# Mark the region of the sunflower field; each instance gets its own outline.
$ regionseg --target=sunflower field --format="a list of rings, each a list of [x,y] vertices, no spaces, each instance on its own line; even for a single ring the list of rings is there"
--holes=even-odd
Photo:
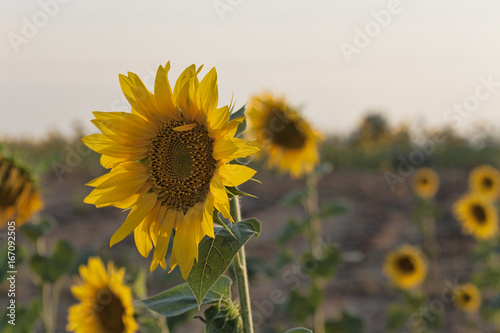
[[[0,89],[5,111],[0,131],[0,333],[314,333],[500,333],[500,137],[496,126],[498,47],[487,38],[500,28],[493,2],[478,10],[472,1],[412,4],[394,0],[378,3],[340,4],[284,2],[254,4],[235,0],[218,0],[196,5],[211,11],[180,4],[110,2],[91,9],[88,4],[58,0],[42,0],[36,4],[3,4],[8,52],[0,85],[13,90]],[[456,90],[472,92],[459,102],[445,103],[459,78],[473,76],[476,83]],[[42,120],[62,125],[67,102],[82,116],[70,126],[42,128]],[[108,104],[105,96],[112,81],[120,96]],[[361,9],[367,22],[350,28]],[[12,118],[24,128],[15,134]],[[328,58],[335,40],[336,59]],[[32,11],[32,15],[20,13],[16,6]],[[13,13],[21,14],[17,31]],[[18,110],[40,104],[24,114]],[[435,23],[423,26],[422,17]],[[29,133],[31,127],[44,133]]]

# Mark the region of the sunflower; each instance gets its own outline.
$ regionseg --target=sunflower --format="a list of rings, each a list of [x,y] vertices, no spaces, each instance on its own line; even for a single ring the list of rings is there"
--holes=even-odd
[[[35,185],[32,175],[24,168],[20,167],[11,160],[0,155],[0,228],[6,227],[8,220],[15,220],[18,226],[24,224],[31,216],[39,211],[43,208],[43,202],[39,192]]]
[[[164,67],[159,66],[155,80],[154,93],[149,92],[138,76],[132,73],[120,76],[121,87],[132,108],[132,112],[94,112],[96,119],[91,121],[104,133],[90,135],[82,139],[86,145],[102,155],[101,164],[112,171],[86,184],[95,188],[84,201],[97,207],[112,206],[131,210],[126,220],[110,239],[110,247],[120,241],[133,231],[136,245],[141,255],[147,258],[154,244],[155,248],[150,269],[154,271],[159,265],[166,270],[165,258],[172,230],[175,229],[170,266],[171,270],[178,265],[185,280],[198,256],[198,244],[204,236],[214,237],[213,222],[214,208],[228,219],[232,220],[229,210],[229,201],[225,186],[237,186],[251,178],[256,173],[252,168],[227,162],[253,154],[259,150],[242,139],[234,138],[239,123],[243,121],[243,116],[229,121],[231,108],[227,105],[217,109],[218,98],[217,75],[214,67],[199,83],[197,76],[200,70],[193,65],[183,71],[172,90],[168,79],[169,63]]]
[[[418,169],[415,173],[412,179],[412,183],[415,194],[420,197],[424,199],[429,199],[433,197],[436,193],[439,187],[439,177],[437,173],[433,170],[429,168],[424,167]]]
[[[268,158],[268,166],[275,167],[282,171],[288,171],[292,176],[296,178],[311,172],[319,162],[318,143],[322,140],[322,136],[300,115],[299,110],[287,104],[285,98],[276,98],[267,93],[260,96],[254,96],[251,100],[248,107],[248,117],[250,125],[249,136],[257,138],[257,143],[267,152]]]
[[[453,211],[457,220],[461,223],[463,232],[467,234],[472,234],[478,239],[489,239],[495,237],[498,233],[498,214],[495,207],[488,198],[476,193],[472,193],[464,196],[454,204]]]
[[[469,176],[469,186],[472,192],[476,192],[489,198],[492,200],[496,200],[500,193],[500,172],[496,169],[488,165],[484,165],[475,168],[471,172]]]
[[[477,287],[472,284],[468,283],[466,284],[457,286],[455,289],[455,297],[454,302],[456,307],[461,310],[469,313],[476,312],[479,308],[481,304],[481,294]]]
[[[126,333],[135,332],[138,326],[133,316],[134,310],[132,303],[132,296],[130,287],[124,285],[123,280],[125,272],[123,268],[117,270],[112,262],[107,263],[107,270],[99,257],[91,257],[88,261],[88,266],[81,265],[79,268],[80,275],[83,280],[78,279],[77,283],[71,287],[72,294],[81,302],[68,308],[68,323],[66,329],[77,333],[88,333],[92,332],[103,333]]]
[[[427,273],[427,268],[423,256],[419,250],[413,246],[409,245],[404,245],[399,248],[389,253],[386,257],[384,265],[384,273],[397,285],[401,288],[406,290],[411,289],[421,284],[425,278]]]

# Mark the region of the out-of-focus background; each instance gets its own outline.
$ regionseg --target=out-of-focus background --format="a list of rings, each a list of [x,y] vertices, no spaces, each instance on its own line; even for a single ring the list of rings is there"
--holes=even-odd
[[[435,126],[450,124],[468,132],[472,124],[487,120],[489,126],[500,119],[497,109],[500,99],[498,91],[482,101],[476,109],[472,101],[469,110],[448,112],[456,104],[461,104],[481,83],[481,77],[500,81],[498,32],[500,25],[496,15],[500,10],[500,4],[494,0],[478,3],[471,0],[419,1],[403,0],[340,2],[286,0],[282,1],[208,0],[200,1],[101,1],[55,0],[23,1],[5,0],[0,5],[0,96],[3,116],[0,125],[0,135],[41,137],[54,128],[71,135],[71,123],[82,122],[86,131],[90,131],[91,110],[127,110],[117,80],[118,73],[135,72],[151,84],[157,65],[172,61],[172,78],[192,63],[219,70],[221,102],[229,101],[233,93],[239,105],[245,104],[251,94],[268,89],[287,95],[293,103],[303,105],[311,121],[322,130],[332,130],[346,134],[355,127],[361,115],[368,109],[382,109],[395,123],[404,121],[413,127],[423,123]],[[457,125],[456,115],[463,120]]]
[[[446,281],[468,281],[473,262],[468,259],[475,243],[471,237],[463,235],[451,212],[452,205],[467,189],[467,172],[480,164],[500,165],[500,139],[497,134],[500,121],[500,44],[498,40],[500,3],[495,1],[447,0],[437,2],[404,0],[343,2],[211,0],[201,1],[101,1],[55,0],[25,1],[4,0],[0,5],[0,95],[1,105],[0,140],[9,151],[32,167],[46,163],[40,183],[46,206],[42,214],[50,218],[54,226],[47,239],[48,244],[62,237],[71,241],[82,258],[94,253],[127,268],[127,281],[132,281],[140,268],[148,268],[151,259],[143,259],[135,248],[132,235],[110,249],[108,240],[128,214],[115,208],[98,209],[82,202],[91,189],[83,185],[106,171],[99,165],[99,156],[84,146],[80,137],[98,131],[91,125],[92,111],[126,111],[130,109],[118,85],[118,73],[136,72],[151,89],[157,66],[171,60],[171,80],[192,63],[205,65],[203,73],[216,66],[219,78],[219,105],[227,105],[234,95],[237,107],[245,104],[253,94],[268,90],[287,96],[326,137],[321,149],[322,160],[334,167],[319,183],[320,201],[338,200],[347,207],[347,214],[324,221],[324,237],[355,257],[340,267],[335,279],[328,285],[325,302],[327,319],[338,318],[343,310],[363,318],[367,332],[386,332],[387,309],[401,298],[381,272],[383,259],[387,252],[404,243],[417,243],[420,237],[411,215],[416,200],[410,189],[410,176],[401,174],[401,165],[433,167],[441,177],[441,186],[435,200],[441,211],[437,222],[437,237],[441,250],[435,266],[439,279],[428,282],[431,298],[438,299]],[[263,235],[249,243],[253,307],[263,332],[278,332],[289,323],[283,305],[268,302],[270,290],[290,290],[290,280],[285,277],[290,267],[273,270],[282,246],[276,243],[290,217],[304,216],[303,209],[282,207],[283,194],[303,186],[305,182],[269,171],[257,160],[252,166],[259,170],[257,177],[263,184],[249,183],[243,189],[260,197],[243,199],[243,216],[256,216],[262,223]],[[146,277],[150,295],[180,282],[180,274],[158,271]],[[443,304],[443,323],[435,332],[468,332],[452,304]],[[62,291],[57,332],[64,331],[67,307],[76,302],[69,290],[70,278]],[[22,304],[38,292],[28,274],[19,274],[19,300]],[[178,328],[178,332],[200,332],[201,322],[193,321]],[[478,332],[489,332],[487,324],[473,317]],[[291,243],[293,251],[305,247],[300,236]],[[395,183],[387,179],[389,174],[401,176]],[[20,235],[19,244],[30,243]]]

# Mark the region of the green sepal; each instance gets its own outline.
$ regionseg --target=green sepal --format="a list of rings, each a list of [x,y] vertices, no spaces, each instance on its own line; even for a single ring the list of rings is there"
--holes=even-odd
[[[234,112],[230,115],[229,121],[230,121],[237,118],[244,117],[245,117],[245,118],[238,126],[235,135],[235,137],[239,136],[240,134],[246,130],[247,126],[247,121],[245,116],[246,109],[246,105],[244,105],[238,110]]]
[[[244,192],[240,190],[236,187],[227,187],[226,185],[226,191],[230,197],[230,198],[238,196],[246,196],[254,198],[258,198],[258,197],[248,193]]]

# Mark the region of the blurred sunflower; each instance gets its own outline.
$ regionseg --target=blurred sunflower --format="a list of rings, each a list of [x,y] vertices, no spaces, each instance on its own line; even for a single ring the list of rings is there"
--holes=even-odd
[[[488,198],[476,193],[472,193],[464,196],[455,203],[453,207],[453,211],[456,218],[461,224],[464,233],[473,235],[478,239],[489,239],[495,237],[498,233],[498,214],[495,207]]]
[[[284,98],[276,98],[267,93],[260,96],[254,96],[251,100],[248,107],[248,118],[250,125],[249,136],[257,138],[257,143],[268,154],[268,165],[271,167],[277,167],[280,171],[289,172],[295,178],[302,176],[303,174],[310,173],[319,162],[318,144],[322,140],[322,136],[300,115],[299,110],[287,104]]]
[[[496,200],[499,196],[500,192],[500,172],[496,169],[488,165],[485,165],[474,168],[469,175],[469,186],[471,191],[485,196],[492,200]]]
[[[127,76],[120,75],[120,82],[123,92],[132,106],[132,113],[120,112],[94,112],[96,119],[92,121],[103,133],[90,135],[82,139],[86,145],[102,155],[101,164],[112,171],[86,184],[95,188],[84,201],[97,207],[112,206],[131,210],[126,220],[110,239],[111,246],[122,240],[133,231],[137,248],[143,256],[147,258],[154,244],[155,249],[150,269],[155,270],[159,264],[166,270],[165,258],[172,229],[176,229],[170,263],[171,270],[178,264],[185,280],[198,256],[198,244],[204,236],[214,237],[213,222],[214,207],[225,217],[232,220],[229,211],[229,201],[225,186],[236,186],[250,179],[256,171],[243,165],[227,164],[231,160],[248,156],[259,150],[242,139],[234,138],[238,124],[244,121],[243,117],[229,121],[230,106],[217,107],[218,101],[217,74],[214,67],[199,83],[197,76],[200,70],[193,65],[183,71],[172,90],[168,79],[169,63],[164,67],[159,66],[155,81],[154,94],[148,91],[138,76],[132,73]]]
[[[412,183],[415,194],[420,197],[424,199],[429,199],[433,197],[436,193],[439,187],[439,177],[437,173],[433,170],[427,167],[423,167],[418,169],[415,173],[412,179]]]
[[[466,284],[457,286],[455,289],[455,296],[454,303],[457,308],[463,311],[471,313],[476,312],[479,308],[481,304],[481,294],[477,287],[472,284],[468,283]]]
[[[395,284],[401,288],[406,290],[411,289],[421,284],[425,278],[427,273],[427,268],[423,256],[419,250],[413,246],[409,245],[404,245],[399,248],[389,253],[386,257],[384,264],[384,272],[392,281]]]
[[[88,261],[88,266],[80,265],[79,272],[82,279],[78,279],[77,283],[71,287],[72,294],[81,302],[68,308],[68,323],[66,329],[73,332],[80,333],[129,333],[134,332],[139,328],[133,316],[134,310],[132,303],[132,296],[131,289],[123,283],[125,271],[123,268],[117,270],[112,262],[107,263],[107,270],[99,257],[91,257]]]
[[[19,166],[11,160],[0,155],[0,228],[6,227],[8,220],[15,220],[17,225],[20,226],[26,222],[31,216],[39,211],[43,208],[43,202],[40,193],[36,187],[34,179],[27,169]]]

